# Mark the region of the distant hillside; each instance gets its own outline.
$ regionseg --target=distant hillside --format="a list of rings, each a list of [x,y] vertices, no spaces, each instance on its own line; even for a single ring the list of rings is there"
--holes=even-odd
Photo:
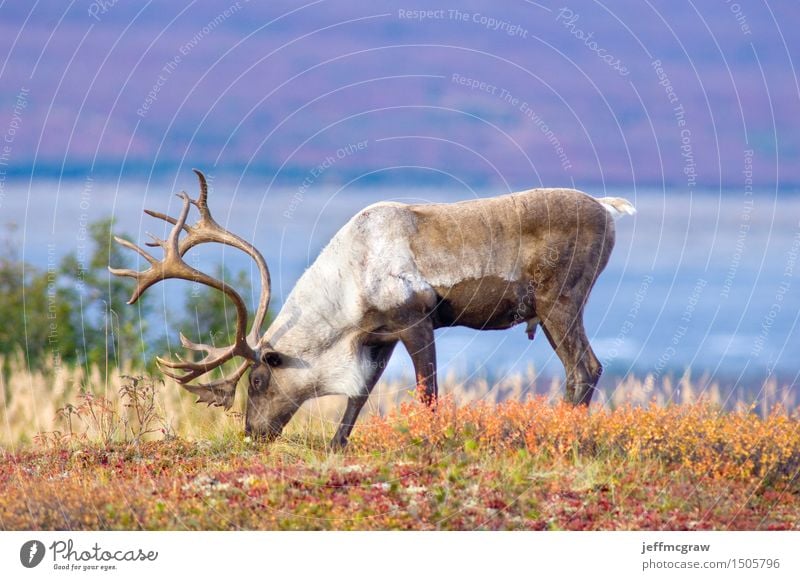
[[[246,172],[261,176],[266,183],[311,187],[334,182],[440,182],[460,187],[488,183],[512,189],[537,185],[601,183],[669,186],[685,192],[697,187],[756,188],[768,191],[800,185],[800,90],[791,58],[799,55],[800,41],[791,28],[800,15],[798,3],[719,2],[615,2],[607,8],[593,2],[458,2],[458,11],[421,2],[318,1],[304,6],[288,2],[167,2],[131,3],[45,0],[37,3],[4,3],[0,9],[0,169],[4,176],[55,175],[174,173],[183,165],[204,167],[210,172]]]

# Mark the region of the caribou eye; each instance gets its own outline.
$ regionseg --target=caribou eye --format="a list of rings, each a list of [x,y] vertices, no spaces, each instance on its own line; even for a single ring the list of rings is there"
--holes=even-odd
[[[266,364],[271,367],[280,367],[282,363],[282,359],[279,353],[273,352],[266,352],[262,357],[262,361]]]

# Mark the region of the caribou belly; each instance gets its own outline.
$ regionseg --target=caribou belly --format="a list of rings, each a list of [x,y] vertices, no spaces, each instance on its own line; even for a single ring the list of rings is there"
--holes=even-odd
[[[436,327],[453,326],[463,326],[480,330],[495,329],[505,329],[529,320],[535,316],[533,286],[525,281],[511,281],[493,276],[488,276],[477,279],[463,280],[449,286],[434,286],[438,299],[434,314]]]

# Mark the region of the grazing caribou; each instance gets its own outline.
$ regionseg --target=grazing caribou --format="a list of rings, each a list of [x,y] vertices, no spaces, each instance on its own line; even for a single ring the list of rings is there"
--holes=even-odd
[[[237,308],[237,322],[234,343],[224,347],[194,343],[181,334],[181,342],[187,350],[206,353],[202,360],[157,359],[161,370],[208,404],[231,408],[238,381],[251,366],[245,424],[246,434],[275,439],[302,404],[311,397],[346,394],[347,407],[332,443],[336,448],[345,446],[357,417],[399,341],[411,355],[419,394],[430,405],[437,395],[434,329],[459,325],[481,330],[506,329],[524,322],[530,339],[540,325],[566,370],[566,400],[588,406],[603,368],[589,345],[583,322],[583,311],[594,282],[607,263],[615,241],[614,218],[636,212],[629,201],[619,198],[594,198],[573,189],[536,189],[490,198],[447,204],[406,204],[381,201],[362,210],[342,227],[302,276],[268,329],[261,334],[270,299],[270,276],[266,261],[253,245],[218,225],[209,211],[207,182],[197,169],[201,192],[195,201],[181,191],[183,206],[177,219],[148,209],[148,214],[174,225],[165,241],[154,237],[148,245],[164,249],[162,259],[121,238],[115,240],[140,254],[150,265],[146,271],[110,268],[112,274],[131,277],[138,282],[130,301],[132,305],[147,288],[167,278],[195,281],[224,292]],[[237,248],[253,257],[260,271],[261,296],[249,331],[247,306],[232,287],[193,268],[182,259],[188,250],[203,243],[219,243]],[[232,375],[200,385],[191,382],[235,357],[244,359]],[[186,223],[193,205],[201,216],[193,226]]]

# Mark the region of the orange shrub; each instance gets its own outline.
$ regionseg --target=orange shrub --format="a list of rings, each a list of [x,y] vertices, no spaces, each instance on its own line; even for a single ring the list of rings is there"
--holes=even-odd
[[[694,473],[736,478],[760,477],[795,478],[800,468],[800,421],[796,413],[792,416],[778,406],[765,419],[748,410],[724,412],[704,401],[686,405],[637,407],[626,405],[614,410],[601,409],[590,411],[561,403],[552,405],[543,397],[497,403],[477,402],[459,407],[451,397],[440,398],[435,411],[415,402],[404,403],[384,417],[372,416],[357,427],[352,442],[353,447],[360,452],[404,453],[411,449],[465,449],[488,454],[497,454],[520,449],[553,457],[566,457],[571,454],[592,457],[618,456],[627,460],[656,459]]]

